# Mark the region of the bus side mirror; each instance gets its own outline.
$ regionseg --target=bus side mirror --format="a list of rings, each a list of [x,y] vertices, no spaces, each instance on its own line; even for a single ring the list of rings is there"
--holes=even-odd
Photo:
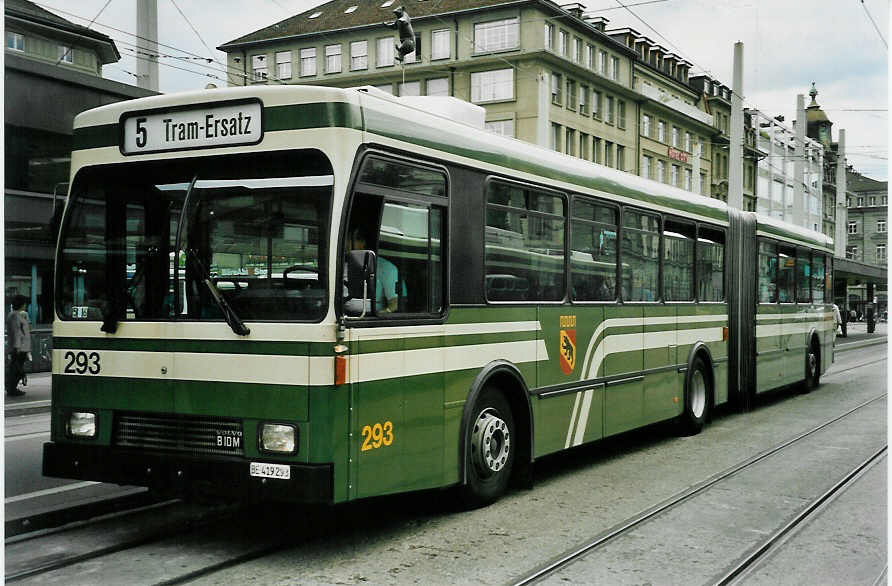
[[[347,300],[345,304],[345,314],[354,317],[364,317],[369,311],[371,306],[369,294],[370,289],[374,290],[374,281],[376,272],[377,260],[375,252],[368,250],[358,250],[347,253],[347,280],[346,284],[347,290]]]

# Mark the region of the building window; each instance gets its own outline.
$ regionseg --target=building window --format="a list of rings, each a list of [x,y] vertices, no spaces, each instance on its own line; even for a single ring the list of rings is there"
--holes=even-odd
[[[626,129],[626,113],[625,102],[621,100],[617,100],[617,106],[618,110],[617,123],[618,128],[622,129]]]
[[[285,51],[275,53],[276,65],[276,77],[279,79],[290,79],[292,76],[292,72],[291,51]]]
[[[365,41],[359,41],[351,42],[350,47],[351,69],[352,71],[361,70],[366,70],[368,67],[368,42],[364,40]]]
[[[510,68],[498,70],[471,73],[471,101],[475,103],[499,100],[509,100],[514,99],[514,70]]]
[[[431,60],[445,59],[451,56],[450,40],[451,36],[450,30],[446,29],[436,30],[431,33]]]
[[[581,62],[583,58],[583,41],[578,38],[574,38],[573,62]]]
[[[551,99],[553,104],[558,105],[562,105],[562,93],[561,95],[562,87],[561,76],[555,73],[551,73]]]
[[[545,49],[550,50],[554,50],[554,38],[555,28],[552,23],[546,22],[544,26],[544,45]]]
[[[672,126],[672,132],[671,136],[672,142],[671,141],[672,146],[677,148],[679,145],[679,131],[678,127],[674,126]]]
[[[426,85],[426,95],[431,96],[449,96],[449,85],[448,78],[442,78],[428,79]]]
[[[680,167],[676,164],[671,165],[671,169],[670,184],[675,187],[679,186]]]
[[[622,171],[626,171],[625,164],[625,147],[622,145],[616,145],[616,168]]]
[[[340,73],[342,68],[341,59],[342,50],[340,44],[335,45],[329,45],[325,47],[326,63],[326,73]]]
[[[886,263],[886,244],[881,244],[876,246],[876,263]]]
[[[498,135],[512,138],[515,136],[514,123],[513,118],[508,120],[504,120],[485,122],[484,129],[488,132]]]
[[[641,164],[641,168],[640,175],[645,178],[651,178],[652,157],[646,155],[642,155]]]
[[[692,170],[685,167],[684,174],[684,189],[688,191],[692,191]]]
[[[69,64],[73,64],[73,54],[74,50],[71,46],[59,45],[58,48],[58,58],[60,62]]]
[[[571,156],[575,156],[575,146],[576,141],[575,136],[575,130],[567,128],[565,135],[565,142],[566,154]]]
[[[265,55],[252,55],[252,78],[254,82],[266,81],[268,75],[267,64]]]
[[[316,62],[316,48],[306,48],[300,50],[300,77],[315,76],[317,71]]]
[[[587,45],[586,52],[586,67],[590,70],[594,68],[595,64],[595,47],[591,45]]]
[[[24,38],[22,34],[7,31],[6,35],[7,43],[7,48],[16,51],[24,52]]]
[[[584,133],[580,133],[579,144],[579,157],[586,160],[590,160],[590,139],[588,134]]]
[[[871,206],[875,206],[876,204],[876,197],[874,196],[870,196],[869,199],[869,205]]]
[[[592,161],[596,163],[602,163],[601,151],[601,147],[602,141],[600,137],[594,137],[593,142]]]
[[[555,151],[560,152],[561,126],[552,122],[551,127],[550,148]]]
[[[399,96],[421,96],[421,81],[411,81],[409,82],[402,82],[397,84]]]
[[[887,220],[885,219],[878,219],[876,225],[876,231],[879,233],[886,233],[887,229],[886,227],[887,225]]]
[[[609,124],[614,124],[614,98],[611,96],[606,96],[606,105],[605,122]]]
[[[572,110],[576,109],[577,92],[576,87],[576,81],[567,79],[567,90],[566,94],[568,98],[568,102],[567,107]]]
[[[584,115],[588,115],[588,87],[580,84],[578,97],[579,107],[579,114]]]
[[[857,234],[858,232],[858,226],[856,221],[849,221],[848,224],[848,234]]]
[[[393,95],[393,84],[389,83],[385,84],[383,84],[372,86],[376,88],[388,94]]]
[[[664,121],[658,121],[657,132],[657,139],[661,142],[665,143],[666,139],[666,130]]]
[[[386,67],[394,65],[394,40],[390,37],[376,39],[376,46],[376,67]]]
[[[641,133],[643,136],[650,137],[651,133],[651,116],[645,113],[642,117],[642,122]]]
[[[848,246],[846,249],[846,258],[849,260],[858,260],[858,246]]]
[[[513,49],[519,47],[519,19],[515,17],[507,19],[483,23],[478,23],[474,25],[474,47],[476,53]]]
[[[692,152],[692,137],[690,133],[691,132],[685,132],[685,137],[684,150],[687,152]]]
[[[599,61],[598,72],[602,75],[607,76],[607,69],[608,57],[607,53],[603,51],[599,51]]]
[[[857,200],[857,207],[863,207],[864,203],[864,198],[862,197],[858,197]]]
[[[600,120],[602,115],[601,112],[601,92],[597,91],[592,91],[592,109],[593,117]]]
[[[665,165],[664,161],[658,159],[656,162],[656,175],[655,179],[660,182],[665,182]]]
[[[611,57],[611,64],[610,77],[612,80],[619,81],[619,58],[615,57]]]
[[[604,164],[609,167],[614,167],[614,160],[613,143],[609,141],[605,141],[604,160]]]
[[[569,34],[565,31],[561,30],[559,33],[559,54],[564,57],[568,56],[569,50]]]

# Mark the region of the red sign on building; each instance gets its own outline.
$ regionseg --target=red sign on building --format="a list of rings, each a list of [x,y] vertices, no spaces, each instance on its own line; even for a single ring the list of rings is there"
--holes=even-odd
[[[682,151],[669,147],[668,150],[668,157],[671,159],[677,160],[684,163],[688,163],[688,155],[686,152]]]

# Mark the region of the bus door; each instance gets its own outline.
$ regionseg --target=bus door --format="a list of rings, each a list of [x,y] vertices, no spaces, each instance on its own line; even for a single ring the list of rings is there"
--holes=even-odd
[[[443,314],[445,310],[443,236],[445,232],[445,173],[371,155],[364,163],[351,204],[343,249],[375,252],[376,273],[364,286],[346,274],[342,303],[350,355],[348,374],[350,389],[350,498],[435,487],[443,483],[445,363]]]

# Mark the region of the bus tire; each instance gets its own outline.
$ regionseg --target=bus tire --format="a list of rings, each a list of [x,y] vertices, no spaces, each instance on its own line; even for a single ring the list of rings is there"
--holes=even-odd
[[[809,344],[805,357],[805,378],[801,386],[803,393],[808,393],[819,386],[820,380],[820,350],[816,339],[813,337]]]
[[[696,356],[692,363],[685,381],[684,409],[678,420],[680,430],[683,435],[696,435],[702,430],[709,415],[711,391],[711,380],[708,375],[706,365],[701,356]]]
[[[505,492],[512,472],[517,446],[515,439],[515,424],[512,411],[508,402],[500,389],[492,385],[487,385],[475,401],[468,430],[466,430],[466,442],[467,448],[465,458],[466,482],[459,487],[459,497],[463,505],[469,508],[477,508],[494,502]]]

